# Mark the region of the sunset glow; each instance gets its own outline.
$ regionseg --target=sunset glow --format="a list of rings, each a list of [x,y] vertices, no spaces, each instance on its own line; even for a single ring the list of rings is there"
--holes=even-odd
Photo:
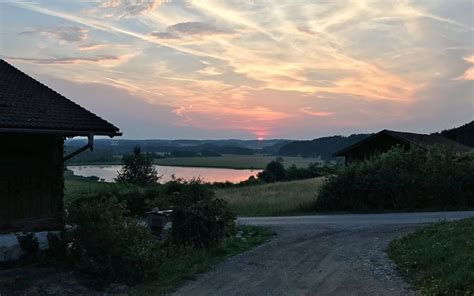
[[[262,140],[272,138],[313,138],[326,135],[376,131],[385,128],[429,132],[455,126],[474,119],[474,50],[473,1],[348,1],[232,1],[202,0],[136,1],[115,0],[109,1],[0,1],[0,55],[7,61],[87,108],[116,123],[128,138],[246,138]]]

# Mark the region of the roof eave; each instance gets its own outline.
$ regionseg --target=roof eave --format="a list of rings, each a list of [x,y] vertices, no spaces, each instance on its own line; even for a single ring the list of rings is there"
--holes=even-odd
[[[110,136],[108,137],[122,136],[122,134],[119,130],[115,131],[91,131],[83,130],[85,131],[71,130],[64,130],[42,129],[38,129],[16,128],[0,128],[0,133],[14,133],[37,134],[53,134],[65,136],[67,137],[86,136],[92,135],[97,136]]]

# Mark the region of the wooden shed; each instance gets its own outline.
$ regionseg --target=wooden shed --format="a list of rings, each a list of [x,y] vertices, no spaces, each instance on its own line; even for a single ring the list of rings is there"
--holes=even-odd
[[[383,130],[367,138],[335,153],[334,156],[339,157],[345,157],[346,164],[363,161],[375,155],[387,152],[387,151],[396,146],[399,146],[408,149],[412,147],[417,147],[421,149],[427,149],[431,146],[435,145],[450,146],[454,147],[458,153],[465,153],[471,150],[471,148],[463,145],[439,135],[432,135],[402,132],[387,130]]]
[[[64,160],[92,147],[94,136],[98,135],[114,137],[120,135],[118,128],[78,105],[17,69],[3,60],[0,60],[0,233],[5,233],[17,231],[40,231],[60,229],[63,225],[63,218]],[[65,137],[88,136],[89,144],[68,156],[63,156]]]

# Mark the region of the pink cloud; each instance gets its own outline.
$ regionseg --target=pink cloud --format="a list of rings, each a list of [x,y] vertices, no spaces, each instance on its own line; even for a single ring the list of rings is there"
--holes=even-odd
[[[314,111],[312,107],[302,107],[304,108],[300,108],[299,111],[308,115],[312,116],[321,117],[325,117],[330,116],[334,114],[333,112],[315,111]]]

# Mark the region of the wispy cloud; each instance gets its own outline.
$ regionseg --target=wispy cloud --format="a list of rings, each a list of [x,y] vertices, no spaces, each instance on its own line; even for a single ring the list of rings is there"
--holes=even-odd
[[[2,58],[12,61],[23,62],[46,65],[67,65],[90,64],[98,64],[105,67],[110,67],[115,66],[128,60],[133,56],[131,55],[125,55],[121,56],[106,56],[74,57],[68,56],[64,57],[44,58],[34,58],[11,56],[2,56]]]
[[[64,26],[52,28],[46,29],[35,29],[33,30],[20,32],[19,34],[23,35],[40,34],[38,35],[50,36],[57,39],[70,42],[78,42],[83,41],[87,38],[87,34],[89,30],[85,28],[76,27],[72,26],[68,27]]]
[[[335,114],[332,112],[320,111],[316,111],[311,107],[304,107],[299,109],[299,111],[303,113],[312,116],[321,117],[325,117]]]
[[[106,47],[106,44],[102,43],[99,43],[94,42],[90,43],[87,43],[79,45],[78,47],[80,51],[91,51]]]
[[[468,85],[458,80],[474,80],[474,62],[472,38],[473,24],[469,13],[474,4],[466,2],[366,1],[353,0],[331,1],[228,1],[206,0],[178,1],[112,0],[95,2],[10,2],[6,4],[41,14],[41,18],[51,18],[51,27],[38,26],[38,22],[27,20],[10,34],[5,30],[9,44],[32,42],[31,50],[15,51],[10,44],[2,54],[12,61],[28,64],[39,72],[76,81],[107,84],[125,90],[150,103],[166,106],[181,125],[206,130],[236,130],[260,136],[276,135],[293,124],[304,129],[312,123],[354,128],[377,124],[381,127],[397,120],[405,122],[417,117],[413,108],[428,95],[440,105],[442,95],[453,92],[461,104],[470,100]],[[51,37],[26,39],[34,34]],[[441,87],[450,89],[443,92],[434,91]]]
[[[99,8],[104,10],[106,16],[118,18],[118,19],[136,16],[145,13],[152,11],[158,6],[166,2],[166,0],[108,0],[99,5]]]
[[[474,66],[471,65],[464,73],[464,74],[454,79],[457,80],[474,80]],[[474,64],[474,55],[470,55],[463,58],[466,62],[470,64]]]

